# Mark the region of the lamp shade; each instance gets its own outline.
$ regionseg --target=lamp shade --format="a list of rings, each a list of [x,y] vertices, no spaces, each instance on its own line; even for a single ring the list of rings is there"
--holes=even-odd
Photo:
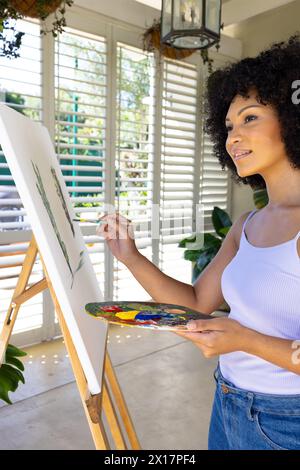
[[[161,42],[176,48],[199,49],[209,48],[220,40],[221,17],[221,0],[162,0],[161,33]]]

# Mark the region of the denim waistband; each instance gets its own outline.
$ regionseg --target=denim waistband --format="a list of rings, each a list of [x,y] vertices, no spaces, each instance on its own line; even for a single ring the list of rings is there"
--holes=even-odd
[[[300,394],[294,395],[290,395],[268,394],[250,391],[236,387],[233,383],[224,378],[220,370],[219,364],[214,372],[214,376],[220,391],[224,394],[231,396],[240,401],[244,401],[245,405],[251,403],[251,408],[260,411],[269,412],[275,414],[300,415]]]

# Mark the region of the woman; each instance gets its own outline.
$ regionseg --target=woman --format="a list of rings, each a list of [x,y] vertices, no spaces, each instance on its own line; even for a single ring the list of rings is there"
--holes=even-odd
[[[253,188],[267,188],[269,202],[262,210],[243,214],[233,225],[216,256],[202,273],[193,286],[177,281],[166,275],[139,253],[133,240],[129,221],[118,214],[103,217],[106,223],[98,231],[106,240],[111,252],[128,267],[135,277],[155,301],[185,305],[210,315],[226,300],[231,308],[230,316],[206,321],[194,321],[189,324],[190,331],[181,335],[194,342],[206,357],[219,356],[219,364],[215,374],[217,385],[209,432],[209,449],[300,449],[300,359],[298,339],[300,335],[300,108],[295,97],[295,87],[300,79],[300,40],[297,34],[287,42],[275,44],[254,58],[248,58],[213,73],[208,80],[206,95],[206,129],[214,143],[214,149],[222,167],[230,169],[235,181],[249,185]]]

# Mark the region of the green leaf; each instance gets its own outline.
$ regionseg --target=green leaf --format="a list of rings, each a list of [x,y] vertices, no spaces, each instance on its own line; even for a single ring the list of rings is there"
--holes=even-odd
[[[11,390],[14,391],[17,389],[19,381],[20,381],[25,384],[25,381],[22,373],[17,369],[9,365],[5,364],[3,364],[0,368],[0,374],[5,378],[9,378],[12,382],[14,384],[15,390]]]
[[[27,353],[10,344],[8,344],[6,352],[6,355],[15,357],[19,357],[26,356],[27,354]]]
[[[203,248],[206,249],[212,248],[215,247],[220,247],[222,243],[222,239],[218,238],[215,236],[209,233],[205,233],[204,236],[204,243]]]
[[[210,249],[200,255],[197,261],[197,268],[198,268],[201,273],[205,268],[211,261],[215,256],[218,251],[218,249],[214,248],[216,249],[211,248],[213,249]]]
[[[24,371],[24,367],[23,363],[19,360],[13,357],[9,357],[11,356],[7,357],[6,358],[6,362],[7,364],[11,364],[18,368],[19,370]]]
[[[253,198],[255,206],[258,209],[260,209],[264,207],[268,204],[269,200],[267,191],[268,190],[264,189],[253,190]]]
[[[222,235],[223,233],[226,238],[226,236],[229,231],[231,227],[225,227],[221,229],[220,228],[220,232]]]
[[[192,236],[186,238],[180,241],[178,245],[179,247],[183,248],[185,247],[187,243],[191,243],[195,242],[196,238],[196,235],[192,235]]]
[[[218,238],[211,234],[207,233],[205,234],[204,235],[204,242],[200,244],[199,245],[199,249],[195,248],[196,249],[189,249],[185,250],[184,255],[184,259],[189,260],[187,261],[197,262],[199,258],[201,255],[206,253],[207,251],[212,249],[215,253],[216,252],[218,251],[222,243],[222,239]]]
[[[16,378],[12,378],[6,371],[2,370],[3,365],[2,367],[1,365],[0,372],[0,385],[2,385],[2,387],[8,391],[12,391],[13,392],[17,389],[18,385],[18,381]]]
[[[199,257],[200,253],[199,251],[201,250],[186,250],[184,253],[184,259],[190,261],[194,262],[195,260],[196,262]]]
[[[6,403],[11,404],[13,404],[12,403],[8,395],[8,391],[10,390],[8,386],[2,383],[1,377],[0,379],[0,399],[4,400]]]
[[[218,207],[215,206],[212,213],[212,221],[217,234],[221,236],[223,238],[225,238],[224,234],[221,233],[220,230],[225,227],[230,227],[232,226],[232,222],[228,214],[223,210]]]
[[[19,382],[25,383],[24,375],[20,372],[24,370],[24,364],[14,356],[25,356],[27,353],[10,344],[9,344],[6,351],[5,358],[5,363],[0,366],[0,399],[4,400],[7,404],[12,404],[12,403],[8,395],[9,392],[14,392],[18,388]]]
[[[24,385],[25,381],[23,374],[19,370],[12,366],[7,364],[3,364],[0,368],[0,373],[4,371],[4,373],[11,377],[11,380],[16,381],[17,381],[17,385],[20,380]]]

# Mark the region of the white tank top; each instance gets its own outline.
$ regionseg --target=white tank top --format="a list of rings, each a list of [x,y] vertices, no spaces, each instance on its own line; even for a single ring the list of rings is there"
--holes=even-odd
[[[245,233],[246,224],[256,211],[251,211],[243,225],[239,249],[233,259],[226,267],[222,274],[221,283],[223,295],[231,309],[229,317],[239,322],[243,325],[266,335],[292,340],[300,340],[300,261],[297,250],[297,241],[300,235],[300,231],[292,240],[270,247],[256,247],[247,240]],[[224,377],[233,383],[236,387],[255,392],[274,394],[300,394],[300,375],[279,367],[259,357],[240,351],[220,355],[220,369]],[[291,360],[293,352],[297,351],[291,348]]]

